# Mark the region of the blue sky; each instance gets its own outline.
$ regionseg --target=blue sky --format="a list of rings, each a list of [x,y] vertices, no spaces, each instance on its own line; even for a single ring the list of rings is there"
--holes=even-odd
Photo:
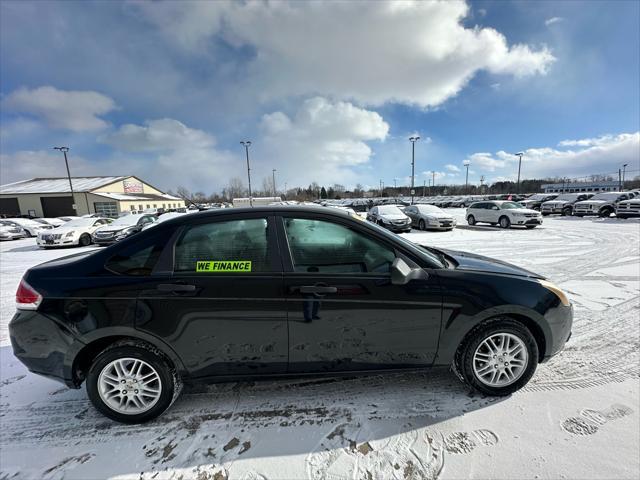
[[[476,182],[483,174],[489,182],[514,177],[517,163],[511,153],[524,150],[523,177],[560,176],[579,177],[616,171],[625,162],[630,176],[640,175],[640,3],[635,1],[483,2],[322,3],[206,2],[1,2],[0,7],[0,166],[1,184],[35,176],[64,176],[64,164],[51,146],[69,145],[73,175],[138,175],[164,188],[183,186],[208,193],[221,190],[233,176],[245,179],[241,139],[250,138],[254,183],[260,186],[276,167],[279,186],[340,183],[347,186],[407,183],[410,172],[410,134],[419,133],[422,138],[416,148],[417,185],[437,171],[437,183],[464,183],[462,162],[470,159],[470,182]]]

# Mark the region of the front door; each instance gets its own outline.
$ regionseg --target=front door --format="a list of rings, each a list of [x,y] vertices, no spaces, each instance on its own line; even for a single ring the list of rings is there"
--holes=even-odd
[[[399,253],[389,244],[374,235],[367,229],[356,229],[348,222],[342,223],[338,220],[321,220],[292,214],[284,217],[279,225],[285,272],[284,280],[287,297],[289,324],[289,372],[322,372],[417,367],[432,365],[436,353],[441,319],[441,293],[436,275],[432,273],[427,280],[413,281],[406,285],[392,285],[389,271],[390,265]]]
[[[273,227],[274,219],[259,215],[252,218],[232,219],[232,215],[225,215],[186,225],[176,239],[173,271],[158,275],[139,298],[139,313],[135,327],[160,337],[171,346],[182,359],[191,376],[234,375],[285,373],[287,364],[288,334],[281,267]]]

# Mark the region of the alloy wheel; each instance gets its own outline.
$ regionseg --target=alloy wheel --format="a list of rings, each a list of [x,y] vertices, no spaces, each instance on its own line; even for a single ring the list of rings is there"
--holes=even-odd
[[[101,371],[98,380],[98,390],[101,400],[114,411],[126,415],[134,415],[149,411],[158,401],[162,391],[162,384],[159,374],[148,362],[135,358],[120,358],[109,363]]]
[[[524,373],[528,364],[528,351],[523,341],[515,335],[508,333],[495,333],[483,340],[477,348],[473,358],[473,368],[476,378],[485,385],[492,387],[504,387],[517,381]]]

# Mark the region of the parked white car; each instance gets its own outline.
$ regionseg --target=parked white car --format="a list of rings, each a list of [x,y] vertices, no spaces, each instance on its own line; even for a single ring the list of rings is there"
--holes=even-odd
[[[454,217],[434,205],[422,204],[418,204],[405,207],[404,212],[411,220],[413,226],[418,228],[421,230],[451,230],[455,227],[457,223]]]
[[[632,194],[628,192],[603,192],[597,194],[588,200],[575,203],[573,215],[578,217],[589,216],[593,216],[608,217],[616,211],[616,207],[619,202],[633,198]]]
[[[370,209],[367,215],[367,220],[376,223],[381,226],[395,232],[399,231],[408,232],[411,230],[411,219],[400,210],[399,206],[395,205],[379,205]]]
[[[69,221],[62,226],[53,229],[49,231],[39,232],[37,238],[37,245],[42,248],[79,245],[80,246],[86,246],[90,244],[92,240],[92,234],[100,227],[111,223],[112,219],[100,218],[80,218],[78,219]]]
[[[4,222],[8,222],[13,225],[20,227],[25,230],[29,237],[33,237],[37,236],[40,231],[48,230],[53,229],[53,226],[48,224],[35,221],[31,219],[23,218],[9,218],[2,221]]]
[[[8,223],[9,222],[0,221],[0,240],[11,240],[28,237],[28,235],[25,230],[18,226]]]
[[[523,208],[520,203],[509,201],[483,201],[474,203],[467,209],[466,214],[467,221],[470,226],[480,222],[498,225],[502,228],[508,228],[513,225],[524,226],[530,230],[543,223],[542,216],[540,212],[531,209]]]

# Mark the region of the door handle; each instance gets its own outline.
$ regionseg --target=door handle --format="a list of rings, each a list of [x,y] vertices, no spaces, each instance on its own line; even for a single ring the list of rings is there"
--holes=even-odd
[[[307,294],[320,294],[337,293],[337,287],[331,286],[325,286],[316,285],[312,286],[300,286],[299,289],[300,293]]]
[[[192,292],[196,290],[196,285],[180,284],[157,284],[157,290],[163,292]]]

